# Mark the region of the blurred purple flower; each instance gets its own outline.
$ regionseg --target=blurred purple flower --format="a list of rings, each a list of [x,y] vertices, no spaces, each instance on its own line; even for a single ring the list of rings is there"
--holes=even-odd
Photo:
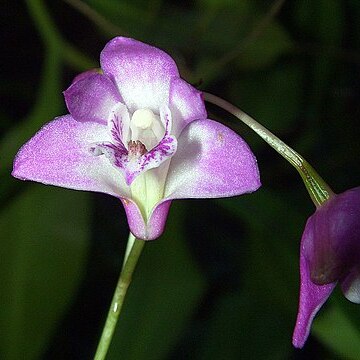
[[[149,240],[154,239],[162,234],[172,199],[189,198],[208,198],[234,196],[254,191],[260,186],[259,174],[256,159],[245,142],[236,134],[225,126],[208,119],[201,93],[180,78],[176,65],[170,56],[159,49],[132,39],[117,37],[107,44],[101,54],[100,60],[102,72],[88,71],[76,77],[71,86],[64,92],[66,104],[70,114],[56,118],[45,126],[27,143],[21,148],[14,162],[13,176],[25,180],[32,180],[73,189],[103,192],[119,198],[124,205],[131,232],[138,238]]]
[[[303,346],[309,334],[312,322],[317,312],[328,298],[339,281],[343,294],[349,300],[355,303],[360,303],[360,187],[346,191],[341,194],[330,197],[307,221],[301,242],[300,255],[300,274],[301,278],[299,308],[296,325],[293,336],[293,345],[299,348]]]

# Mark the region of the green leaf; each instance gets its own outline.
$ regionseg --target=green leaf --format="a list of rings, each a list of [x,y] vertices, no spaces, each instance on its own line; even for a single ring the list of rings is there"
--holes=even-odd
[[[132,284],[131,284],[109,353],[109,360],[114,359],[139,360],[143,359],[150,360],[166,359],[169,353],[178,340],[184,328],[187,324],[204,291],[204,280],[193,259],[185,242],[182,223],[184,210],[183,204],[173,204],[165,233],[159,240],[147,243],[139,261]]]
[[[281,308],[275,306],[267,301],[267,298],[261,298],[258,294],[249,292],[229,294],[225,296],[217,303],[215,312],[208,322],[205,332],[203,345],[200,351],[200,356],[195,358],[200,360],[217,359],[224,359],[231,360],[242,359],[275,360],[288,358],[288,355],[291,350],[291,344],[289,340],[289,333],[291,333],[291,320]]]
[[[122,1],[112,0],[87,0],[88,5],[111,22],[111,23],[119,26],[123,31],[120,35],[127,35],[131,34],[131,37],[137,38],[141,38],[148,26],[150,18],[149,13],[149,9],[141,4],[138,4],[134,1],[130,1],[126,0]]]
[[[310,8],[308,0],[299,0],[294,2],[293,17],[293,22],[298,25],[303,33],[323,43],[335,45],[341,43],[344,22],[343,3],[337,0],[319,0],[312,3]]]
[[[360,352],[360,332],[358,328],[356,328],[352,322],[341,309],[338,305],[334,305],[313,322],[312,333],[324,344],[333,351],[341,356],[345,359],[354,360],[358,360]]]
[[[43,125],[48,122],[61,113],[62,102],[61,97],[61,87],[60,83],[61,61],[58,50],[51,48],[47,51],[44,63],[44,67],[42,75],[41,83],[37,89],[38,93],[37,101],[31,113],[24,120],[14,127],[0,140],[1,168],[10,168],[11,163],[19,147],[33,135]]]
[[[28,359],[38,359],[42,353],[56,327],[57,323],[66,311],[82,278],[88,247],[88,197],[85,193],[70,191],[37,185],[32,185],[0,213],[0,227],[1,241],[0,256],[1,260],[0,279],[2,288],[0,294],[0,358],[9,360]]]
[[[28,116],[7,132],[0,142],[1,165],[1,169],[10,168],[13,159],[19,147],[46,123],[50,121],[56,116],[66,113],[62,93],[62,66],[65,61],[77,67],[75,68],[84,70],[88,67],[96,67],[94,63],[78,50],[62,40],[61,36],[54,24],[43,2],[38,0],[28,0],[27,2],[29,11],[45,43],[45,51],[44,60],[40,84],[34,84],[34,90],[37,94],[37,99],[32,110]]]
[[[270,72],[261,72],[246,74],[239,82],[233,82],[230,89],[232,97],[236,103],[241,104],[241,108],[270,129],[276,133],[295,127],[301,110],[302,103],[301,103],[303,79],[304,76],[301,68],[297,63],[277,67]]]
[[[243,276],[247,288],[255,293],[259,292],[258,297],[266,297],[270,301],[282,307],[295,317],[299,278],[298,271],[298,254],[302,228],[305,221],[305,215],[303,219],[296,208],[289,206],[284,197],[277,193],[269,190],[259,189],[256,193],[238,198],[217,200],[220,204],[247,223],[249,227],[245,240],[249,242],[249,253],[247,257],[246,270]]]
[[[228,2],[213,0],[206,0],[199,6],[203,7],[201,14],[203,18],[201,19],[206,24],[201,24],[202,28],[200,48],[196,52],[196,57],[202,57],[205,62],[209,55],[214,56],[214,61],[218,60],[228,52],[233,50],[233,48],[239,45],[251,30],[254,21],[253,14],[255,11],[253,2],[247,0],[237,1],[234,6]]]
[[[263,33],[249,44],[239,56],[237,63],[241,70],[250,70],[262,68],[273,64],[279,57],[292,51],[293,47],[293,43],[289,35],[283,27],[277,22],[273,21],[264,29]]]
[[[197,0],[196,2],[201,6],[205,8],[219,8],[230,7],[234,7],[244,4],[242,3],[246,3],[249,1],[243,1],[239,2],[235,0]]]

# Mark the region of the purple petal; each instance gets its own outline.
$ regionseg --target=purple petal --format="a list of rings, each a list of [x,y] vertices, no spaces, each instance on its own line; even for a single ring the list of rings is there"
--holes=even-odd
[[[306,226],[301,242],[300,257],[300,276],[301,280],[300,287],[300,293],[298,313],[292,341],[294,346],[301,349],[304,345],[309,335],[312,322],[315,316],[321,307],[329,297],[336,285],[336,282],[331,283],[324,285],[316,285],[311,280],[309,265],[304,255],[308,234]]]
[[[351,302],[360,303],[360,273],[359,269],[360,259],[360,243],[359,239],[360,229],[360,188],[355,188],[338,195],[334,195],[321,206],[307,221],[301,242],[300,257],[300,268],[301,280],[299,308],[297,322],[294,332],[293,339],[294,346],[299,347],[303,346],[308,336],[313,318],[330,295],[339,280],[344,294]]]
[[[341,194],[333,196],[320,207],[308,220],[305,231],[306,233],[306,242],[304,242],[304,255],[308,262],[310,270],[311,280],[318,285],[329,283],[343,278],[352,268],[360,263],[360,188],[355,188],[347,191]]]
[[[102,74],[102,70],[99,68],[95,68],[88,70],[81,73],[76,76],[75,77],[72,82],[72,84],[86,78],[95,74]]]
[[[174,128],[172,133],[176,136],[179,136],[184,127],[189,123],[195,120],[207,119],[207,114],[203,98],[202,93],[190,85],[180,78],[176,78],[171,81],[169,105],[173,118]]]
[[[97,122],[101,124],[107,124],[108,119],[111,110],[116,104],[122,100],[116,87],[108,77],[100,74],[94,74],[87,76],[72,84],[64,93],[66,104],[70,113],[75,120],[83,122]]]
[[[184,130],[178,140],[178,146],[176,154],[172,158],[169,169],[165,192],[165,199],[192,198],[210,198],[234,196],[254,191],[260,187],[260,181],[258,167],[255,157],[244,140],[231,130],[223,125],[211,120],[199,120],[190,123]]]
[[[170,81],[172,77],[180,77],[175,63],[169,55],[159,49],[135,40],[121,37],[116,37],[107,44],[102,52],[100,57],[101,67],[106,75],[114,79],[125,103],[131,112],[141,108],[148,108],[155,112],[157,112],[161,104],[168,103]]]
[[[172,157],[175,153],[177,148],[177,140],[172,136],[165,136],[158,145],[148,152],[136,160],[130,161],[124,165],[126,182],[129,186],[137,176],[143,172],[158,167],[168,159]]]
[[[72,189],[93,191],[106,193],[118,197],[122,196],[127,197],[131,195],[120,172],[112,166],[106,157],[99,156],[93,156],[89,150],[90,144],[99,139],[110,140],[106,126],[91,122],[78,122],[68,115],[56,119],[47,124],[19,150],[15,160],[12,175],[23,180],[31,180]]]
[[[126,213],[130,229],[130,230],[135,237],[145,240],[153,240],[159,237],[163,233],[168,213],[172,201],[166,201],[160,204],[154,209],[150,215],[149,220],[146,225],[138,207],[132,200],[126,199],[121,199]]]

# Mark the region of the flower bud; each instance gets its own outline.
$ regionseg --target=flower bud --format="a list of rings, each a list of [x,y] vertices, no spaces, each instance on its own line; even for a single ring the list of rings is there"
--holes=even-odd
[[[308,220],[303,237],[302,251],[308,263],[310,272],[310,277],[312,282],[319,285],[327,284],[341,279],[355,266],[360,263],[360,188],[355,188],[338,195],[333,196],[318,209]]]
[[[302,238],[300,252],[300,274],[301,278],[299,306],[296,324],[293,336],[293,343],[295,347],[302,348],[309,334],[314,317],[331,294],[337,283],[340,282],[344,296],[349,300],[355,303],[360,303],[360,187],[346,191],[341,194],[332,196],[308,219]]]

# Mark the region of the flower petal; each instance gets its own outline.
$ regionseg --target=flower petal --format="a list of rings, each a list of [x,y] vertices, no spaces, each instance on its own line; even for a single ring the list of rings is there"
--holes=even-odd
[[[122,100],[116,87],[108,77],[100,74],[90,74],[92,75],[85,76],[78,81],[74,82],[64,93],[66,104],[71,115],[78,121],[86,122],[89,121],[97,122],[101,124],[107,124],[110,111],[116,104]]]
[[[99,139],[110,140],[106,126],[91,122],[78,122],[68,115],[57,118],[44,126],[35,136],[20,149],[15,160],[12,175],[23,180],[31,180],[53,185],[79,190],[86,190],[106,193],[117,197],[124,196],[130,196],[128,188],[120,172],[112,166],[104,156],[93,156],[89,150],[90,144]]]
[[[189,123],[195,120],[205,119],[207,118],[207,114],[203,98],[202,93],[190,85],[180,78],[176,78],[171,81],[170,90],[169,106],[173,117],[173,133],[175,136],[179,136],[184,127]]]
[[[153,240],[159,237],[163,233],[168,213],[172,201],[166,201],[157,206],[152,212],[150,216],[149,220],[146,225],[138,207],[134,201],[127,199],[121,199],[126,213],[130,229],[130,230],[135,237],[145,240]]]
[[[184,130],[179,138],[177,151],[171,160],[165,190],[165,199],[190,198],[209,198],[233,196],[254,191],[260,187],[259,173],[255,157],[244,140],[231,130],[223,125],[211,120],[199,120],[190,123]]]
[[[316,211],[308,220],[306,226],[306,242],[304,242],[304,255],[309,265],[311,278],[314,283],[320,285],[336,281],[343,278],[352,269],[360,263],[360,234],[359,230],[360,212],[360,188],[354,188],[338,195],[333,195],[320,207]]]
[[[99,68],[94,68],[87,70],[81,73],[80,73],[73,79],[72,84],[95,74],[102,74],[102,70]]]
[[[175,63],[171,57],[161,50],[136,40],[122,37],[116,37],[107,44],[102,52],[100,57],[101,67],[106,75],[114,79],[125,103],[131,112],[143,108],[148,108],[157,113],[161,104],[168,103],[170,81],[172,77],[180,77]]]
[[[345,278],[345,279],[341,281],[341,288],[344,295],[348,300],[354,303],[359,304],[360,304],[360,272],[359,268],[354,268]]]
[[[309,335],[312,322],[315,316],[321,307],[329,297],[336,285],[336,281],[325,285],[316,285],[311,280],[309,265],[304,255],[305,247],[307,239],[307,233],[306,228],[301,242],[300,257],[300,279],[301,277],[300,289],[299,306],[295,329],[294,330],[292,342],[295,347],[299,348],[303,347]]]

